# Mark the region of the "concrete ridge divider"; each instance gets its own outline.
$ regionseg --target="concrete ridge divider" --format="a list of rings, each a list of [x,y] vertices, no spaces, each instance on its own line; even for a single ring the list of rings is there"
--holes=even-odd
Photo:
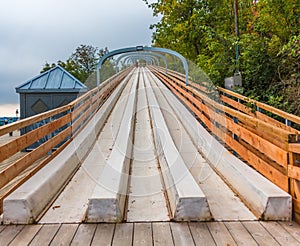
[[[99,179],[99,184],[95,187],[92,195],[89,199],[86,218],[86,222],[121,222],[124,216],[125,202],[127,193],[129,174],[129,170],[132,153],[132,145],[134,125],[134,116],[136,112],[137,98],[137,90],[139,73],[135,77],[131,88],[129,97],[118,133],[112,151]]]
[[[206,131],[205,129],[175,96],[171,91],[170,91],[156,78],[157,84],[158,84],[170,105],[174,110],[196,146],[200,152],[202,152],[213,167],[226,181],[233,189],[250,209],[259,219],[270,220],[280,220],[287,221],[292,219],[292,198],[289,194],[282,190],[270,181],[229,152],[225,147]]]
[[[130,78],[133,72],[131,72],[117,87],[95,115],[85,127],[72,141],[66,148],[43,168],[4,200],[3,222],[6,224],[24,224],[35,223],[38,217],[61,189],[66,182],[76,170],[90,150],[92,146],[95,142],[98,134],[102,128],[114,106],[122,92],[127,82]]]
[[[208,203],[206,197],[192,176],[183,160],[174,143],[160,108],[153,90],[148,79],[145,80],[145,81],[149,107],[150,107],[150,113],[152,120],[153,129],[156,148],[162,168],[161,169],[168,196],[173,220],[178,221],[204,221],[211,220],[211,215]]]

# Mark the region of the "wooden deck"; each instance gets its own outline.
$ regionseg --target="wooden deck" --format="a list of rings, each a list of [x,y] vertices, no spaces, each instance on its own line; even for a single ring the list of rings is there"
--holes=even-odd
[[[186,223],[164,222],[140,223],[102,224],[56,224],[16,225],[0,225],[0,246],[9,245],[120,245],[124,246],[129,245],[225,245],[290,245],[300,245],[300,225],[294,222],[266,222],[250,221],[248,222],[196,222]]]

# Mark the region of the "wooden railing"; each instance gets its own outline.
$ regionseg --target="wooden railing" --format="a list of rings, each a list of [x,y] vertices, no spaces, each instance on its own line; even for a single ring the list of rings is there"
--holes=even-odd
[[[24,119],[14,123],[0,127],[0,137],[10,132],[16,131],[20,131],[26,127],[31,127],[33,130],[0,146],[0,163],[15,155],[20,151],[24,150],[34,143],[40,142],[39,146],[35,148],[21,157],[13,161],[14,162],[0,172],[0,189],[7,185],[21,173],[32,165],[36,161],[41,160],[36,166],[26,173],[26,175],[10,186],[0,197],[0,213],[2,213],[3,207],[3,200],[7,196],[44,166],[58,154],[62,151],[67,144],[78,134],[111,94],[117,86],[130,72],[132,68],[128,68],[112,77],[104,82],[99,86],[81,96],[67,105]]]
[[[294,218],[300,222],[300,154],[299,131],[300,117],[288,113],[222,88],[215,88],[216,95],[211,96],[211,92],[206,84],[200,85],[190,81],[188,86],[185,85],[185,77],[175,72],[170,71],[166,75],[162,69],[155,67],[151,67],[152,72],[163,81],[165,85],[179,97],[214,136],[224,143],[227,148],[275,184],[292,195],[294,208]],[[272,118],[268,115],[276,115],[279,120]],[[286,124],[280,121],[283,118]]]

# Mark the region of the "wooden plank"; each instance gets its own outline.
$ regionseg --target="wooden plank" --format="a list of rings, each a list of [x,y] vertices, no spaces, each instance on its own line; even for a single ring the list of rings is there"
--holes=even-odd
[[[112,245],[117,246],[130,246],[132,245],[133,233],[133,223],[125,223],[127,224],[121,223],[123,224],[116,224],[116,226],[113,241]]]
[[[264,221],[260,222],[263,226],[275,239],[280,245],[285,245],[294,246],[299,245],[299,243],[293,236],[288,233],[287,232],[279,223],[275,222],[262,222]]]
[[[44,159],[36,166],[34,168],[27,172],[25,176],[20,179],[9,188],[10,189],[6,191],[4,195],[0,196],[0,213],[4,212],[3,211],[3,200],[10,194],[15,190],[21,185],[25,182],[42,168],[46,165],[63,150],[69,143],[72,139],[71,137],[68,141],[67,141],[62,145],[53,153],[49,156],[48,156]],[[55,137],[59,137],[59,134],[55,136]]]
[[[295,132],[293,133],[299,134],[299,131],[294,128],[290,126],[288,126],[281,122],[277,120],[266,115],[265,114],[258,111],[257,112],[256,110],[255,115],[256,118],[268,123],[276,126],[280,128],[284,129],[288,131]]]
[[[47,245],[50,244],[51,241],[57,232],[60,226],[59,224],[54,224],[50,225],[50,224],[48,225],[43,225],[43,226],[36,235],[33,239],[30,245],[33,246]]]
[[[192,86],[197,89],[204,93],[208,92],[207,91],[207,87],[204,85],[195,83],[191,83]]]
[[[271,136],[279,139],[283,141],[294,142],[298,141],[297,140],[297,134],[285,130],[270,124],[263,121],[230,108],[223,105],[219,104],[211,99],[206,97],[205,98],[204,100],[215,108],[228,114],[232,117],[235,117],[244,124],[254,129],[268,133]],[[198,92],[192,89],[191,90],[192,94],[195,91],[196,95],[198,94],[201,98],[201,94]]]
[[[295,153],[300,154],[300,143],[292,143],[294,144],[289,144],[288,147],[289,151]]]
[[[288,165],[288,177],[291,178],[295,179],[299,181],[300,181],[300,167],[291,165]]]
[[[209,104],[216,109],[217,109],[231,115],[232,117],[236,117],[241,121],[250,126],[255,128],[256,129],[260,129],[260,131],[264,131],[273,136],[287,141],[296,142],[297,138],[296,134],[290,132],[280,128],[276,127],[265,122],[235,110],[220,104],[213,100],[208,97],[202,93],[190,87],[186,87],[184,83],[182,82],[177,82],[177,86],[173,83],[169,82],[170,83],[180,91],[181,91],[182,95],[189,97],[188,95],[189,93],[193,95],[197,96],[202,100]],[[178,85],[179,85],[185,89],[181,89]]]
[[[76,121],[78,116],[79,116],[87,110],[92,103],[92,99],[90,98],[85,101],[86,102],[80,102],[82,103],[78,105],[80,106],[74,108],[74,109],[71,113],[73,121],[75,120]]]
[[[95,224],[80,224],[72,241],[70,245],[79,245],[77,246],[84,245],[90,245],[92,241],[97,225]]]
[[[152,232],[151,223],[135,223],[134,226],[133,245],[138,245],[136,246],[143,245],[152,245],[153,241],[152,240]]]
[[[23,228],[23,229],[12,242],[10,245],[12,246],[16,246],[29,245],[29,244],[38,232],[41,229],[42,225],[28,225]]]
[[[244,128],[240,125],[233,122],[233,120],[226,117],[226,123],[225,127],[236,135],[237,137],[242,139],[249,144],[265,155],[279,164],[284,167],[287,168],[288,160],[288,152],[278,147],[274,144],[270,142],[250,131]],[[221,125],[223,120],[224,123],[224,119],[222,119],[221,122],[217,120]]]
[[[115,228],[115,225],[113,224],[98,224],[97,227],[93,240],[91,245],[94,246],[101,245],[106,246],[104,245],[110,246],[112,243],[113,236]]]
[[[170,226],[169,222],[156,222],[152,224],[153,236],[153,242],[154,246],[172,246],[174,245],[172,235]]]
[[[7,125],[0,126],[0,136],[1,136],[8,133],[13,131],[18,130],[27,126],[31,125],[35,123],[43,120],[47,118],[52,117],[63,112],[70,110],[70,106],[68,105],[57,108],[40,114],[29,117],[18,121]]]
[[[300,214],[300,200],[299,200],[296,198],[299,193],[299,188],[298,186],[295,190],[295,192],[293,194],[293,209],[294,213]]]
[[[71,115],[69,114],[58,119],[39,127],[13,140],[1,146],[0,147],[0,162],[6,159],[16,153],[20,151],[39,140],[40,139],[51,133],[70,122],[71,120]]]
[[[226,143],[240,154],[242,154],[241,153],[245,155],[244,152],[247,151],[247,155],[248,159],[246,159],[250,164],[254,166],[259,171],[273,182],[276,181],[276,184],[280,187],[287,191],[288,189],[288,178],[283,174],[268,163],[264,160],[257,156],[255,154],[248,150],[243,146],[242,146],[246,151],[242,151],[240,151],[239,147],[241,145],[233,147],[232,145],[237,145],[237,142],[235,141],[231,138],[227,138]],[[183,97],[180,93],[178,94],[176,90],[174,92],[174,89],[172,85],[169,84],[172,82],[166,82],[165,84],[176,94],[184,101],[185,97]],[[210,130],[222,139],[223,134],[220,135],[217,131],[219,131],[218,127],[213,127],[213,125],[209,126]],[[182,94],[186,93],[186,91],[182,89]],[[209,116],[214,114],[208,112]],[[214,101],[211,105],[216,104]],[[201,115],[200,116],[200,118],[204,118]],[[195,113],[198,114],[197,110]],[[259,164],[259,168],[257,168],[258,166],[257,165]],[[222,110],[221,107],[220,110]],[[276,157],[276,152],[275,155]]]
[[[297,223],[293,221],[289,221],[291,222],[278,222],[284,229],[296,239],[299,243],[300,245],[300,225]]]
[[[76,105],[81,103],[83,101],[91,95],[89,94],[98,93],[99,93],[99,89],[107,88],[107,86],[109,87],[111,83],[118,83],[129,74],[132,69],[133,68],[128,68],[130,69],[127,69],[118,73],[104,81],[97,87],[86,93],[80,97],[69,103],[69,104],[71,107],[75,107]]]
[[[202,246],[203,245],[216,245],[213,239],[207,226],[206,223],[202,222],[190,222],[189,225],[190,229],[196,245]]]
[[[253,116],[253,117],[255,116],[253,112],[252,113],[252,108],[246,106],[224,95],[220,95],[220,99],[225,103],[238,110],[249,115]]]
[[[170,224],[171,230],[173,237],[174,241],[174,245],[184,245],[182,246],[189,245],[195,245],[195,244],[187,223],[186,222],[182,223],[178,223],[172,222]]]
[[[27,168],[34,162],[39,159],[43,156],[54,147],[62,141],[68,136],[70,135],[72,131],[71,127],[69,127],[64,130],[55,136],[49,141],[46,142],[39,146],[29,153],[22,157],[5,169],[0,172],[0,189],[23,171]]]
[[[250,151],[236,142],[236,141],[231,138],[226,138],[226,143],[233,149],[237,152],[260,172],[268,178],[273,182],[276,181],[276,184],[280,187],[287,191],[288,191],[288,177],[287,177],[279,171],[270,165]],[[209,129],[218,136],[222,139],[224,138],[224,133],[222,134],[218,134],[221,133],[218,128],[210,124],[208,124]],[[179,94],[177,92],[168,82],[164,83],[176,94],[185,102],[186,102],[186,98]],[[203,120],[203,115],[199,115],[199,111],[195,110],[195,112],[200,119]],[[187,105],[191,108],[194,107],[189,104]],[[244,149],[241,152],[240,146]],[[183,91],[182,89],[182,93],[186,93]],[[210,114],[212,113],[207,113]]]
[[[227,138],[226,140],[226,144],[233,149],[245,160],[255,169],[271,181],[277,185],[284,190],[288,192],[289,188],[288,179],[288,177],[283,174],[279,171],[267,163],[262,159],[257,156],[245,147],[235,140],[231,138]]]
[[[264,246],[275,245],[279,245],[279,244],[262,225],[258,222],[242,222],[242,223],[249,232],[259,245]]]
[[[288,177],[280,171],[252,152],[244,146],[239,142],[235,140],[230,136],[221,131],[219,128],[215,128],[214,133],[217,137],[221,139],[241,157],[251,165],[252,167],[281,188],[288,192],[289,188],[289,186]]]
[[[297,141],[297,134],[292,133],[283,129],[276,127],[265,122],[230,108],[220,104],[214,101],[198,91],[190,87],[186,87],[181,81],[176,83],[165,79],[168,77],[164,76],[164,77],[160,76],[165,84],[169,84],[169,86],[176,88],[177,91],[181,93],[180,98],[185,97],[189,98],[189,100],[195,103],[195,99],[200,98],[198,99],[203,100],[214,108],[224,112],[230,115],[237,118],[245,124],[255,129],[259,129],[259,131],[263,131],[275,138],[278,138],[284,141],[295,142]]]
[[[4,230],[0,233],[0,246],[5,246],[9,244],[18,234],[24,227],[23,225],[8,225],[10,226],[6,226]]]
[[[229,246],[237,245],[234,240],[230,233],[227,229],[223,222],[208,222],[207,225],[212,236],[217,245],[231,245]]]
[[[253,127],[249,127],[249,126],[243,124],[243,122],[239,122],[238,124],[242,124],[243,127],[248,130],[259,136],[268,141],[272,143],[278,147],[284,150],[288,150],[288,145],[287,141],[284,141],[273,136],[268,134],[269,133],[261,131],[258,129],[254,129]]]
[[[250,246],[251,245],[258,245],[256,242],[246,229],[242,224],[241,222],[224,222],[224,223],[231,235],[234,239],[237,244],[240,245]]]
[[[52,246],[63,245],[70,245],[71,242],[78,228],[78,224],[62,224],[57,233],[53,239],[50,245]]]
[[[275,161],[283,167],[287,168],[288,158],[288,152],[259,136],[247,129],[242,126],[244,125],[234,123],[233,119],[230,118],[222,114],[217,115],[214,111],[208,109],[208,113],[211,117],[210,121],[214,121],[223,126],[229,130],[233,133],[239,138],[243,139],[246,142],[271,159]]]
[[[297,116],[283,111],[279,109],[273,107],[264,103],[257,101],[253,99],[248,98],[244,96],[229,90],[219,87],[217,87],[218,90],[223,92],[227,94],[235,97],[247,102],[255,104],[259,107],[272,113],[282,117],[282,118],[287,119],[295,123],[300,124],[300,117]]]

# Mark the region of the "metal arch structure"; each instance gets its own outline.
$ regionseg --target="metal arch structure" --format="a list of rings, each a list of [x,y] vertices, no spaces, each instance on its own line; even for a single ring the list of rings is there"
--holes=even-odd
[[[132,61],[130,62],[135,62],[139,60],[144,60],[146,63],[151,64],[155,64],[155,62],[154,58],[145,56],[140,56],[136,55],[134,56],[130,56],[125,58],[125,62]]]
[[[124,54],[126,55],[124,61],[126,61],[131,58],[135,58],[138,57],[140,59],[151,59],[152,61],[156,61],[156,65],[157,63],[159,66],[159,61],[157,57],[155,56],[153,56],[141,54],[136,53],[138,54]],[[117,65],[119,61],[118,62],[119,58],[116,63]],[[124,57],[125,56],[121,57],[124,58]]]
[[[141,60],[150,61],[154,62],[155,61],[154,58],[150,57],[141,56],[135,55],[131,55],[133,56],[129,56],[124,59],[124,62],[133,61],[133,60],[135,61],[139,59]]]
[[[145,56],[132,56],[125,58],[125,62],[131,61],[132,62],[138,61],[139,60],[143,60],[147,63],[152,65],[155,64],[155,60],[157,64],[157,62],[154,58]]]
[[[130,55],[133,54],[141,54],[145,55],[154,56],[161,58],[164,62],[166,67],[166,73],[168,69],[168,64],[166,59],[165,56],[162,55],[158,53],[152,52],[147,52],[143,51],[145,52],[134,52],[130,53]],[[129,54],[125,54],[121,55],[116,61],[116,64],[118,64],[121,59],[127,56],[129,56]]]
[[[154,60],[159,67],[159,61],[157,57],[153,56],[147,56],[140,54],[142,55],[135,54],[137,55],[128,54],[126,58],[125,57],[124,62],[126,62],[131,59],[136,59],[134,60],[138,59],[142,60],[149,61],[153,62],[153,65],[154,63],[155,65]]]
[[[182,55],[175,51],[163,48],[155,47],[151,47],[137,46],[135,47],[131,47],[115,50],[104,55],[99,61],[97,65],[97,86],[99,86],[100,82],[100,70],[102,66],[102,65],[107,59],[116,55],[123,54],[123,53],[140,52],[147,51],[150,52],[158,52],[165,53],[176,56],[177,57],[180,59],[184,67],[186,75],[186,84],[188,87],[188,64],[186,60]]]

